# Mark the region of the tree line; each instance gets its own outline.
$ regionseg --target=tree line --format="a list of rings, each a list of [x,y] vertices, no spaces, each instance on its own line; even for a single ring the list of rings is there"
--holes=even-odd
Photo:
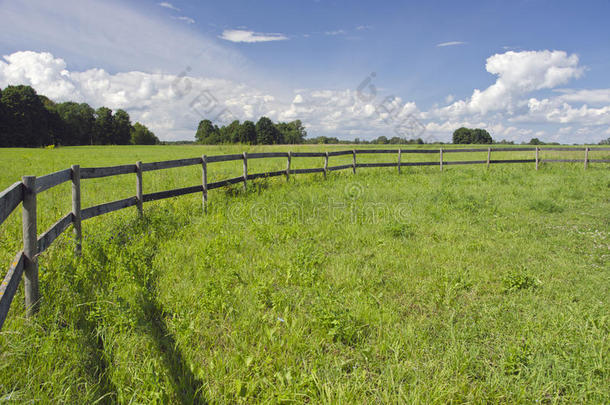
[[[109,108],[101,107],[95,110],[86,103],[67,102],[56,103],[43,95],[38,95],[31,86],[19,85],[0,89],[0,147],[38,147],[50,145],[99,145],[156,144],[160,141],[147,127],[137,122],[132,125],[129,115],[126,111],[119,109],[114,112]]]
[[[225,126],[219,127],[207,119],[200,121],[196,133],[195,138],[198,143],[207,144],[226,144],[231,143],[254,144],[300,144],[305,143],[305,139],[307,132],[301,121],[297,120],[287,123],[283,122],[275,123],[270,119],[263,116],[255,123],[252,121],[247,120],[242,123],[236,120]]]

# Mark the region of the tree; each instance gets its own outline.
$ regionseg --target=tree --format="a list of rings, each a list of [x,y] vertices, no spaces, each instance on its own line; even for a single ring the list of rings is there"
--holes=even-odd
[[[152,145],[159,144],[160,142],[153,132],[149,130],[146,126],[138,122],[136,122],[131,128],[130,133],[131,143],[135,145]]]
[[[48,145],[51,141],[48,126],[49,113],[33,88],[29,86],[20,85],[18,86],[9,86],[2,91],[0,102],[3,106],[3,124],[2,133],[0,133],[0,146],[11,146],[34,147]]]
[[[453,136],[453,144],[490,144],[494,142],[490,134],[486,130],[477,128],[478,129],[471,129],[462,127],[454,131]]]
[[[92,144],[103,145],[107,144],[111,144],[113,138],[114,124],[114,120],[112,114],[112,110],[106,107],[101,107],[95,112],[94,138]]]
[[[63,123],[63,136],[61,137],[63,145],[80,145],[93,144],[93,140],[95,135],[95,110],[86,103],[79,104],[74,102],[65,102],[56,105],[55,109]]]
[[[599,142],[599,145],[610,145],[610,137],[606,139]]]
[[[244,121],[244,123],[240,126],[239,131],[239,142],[245,144],[256,144],[257,138],[256,129],[254,123],[251,121]]]
[[[200,121],[195,137],[199,143],[208,144],[215,144],[220,143],[220,136],[218,127],[214,125],[210,120],[206,119],[201,121]]]
[[[283,143],[281,138],[281,134],[270,119],[266,117],[261,117],[256,124],[257,144],[276,144]]]
[[[130,118],[127,112],[121,109],[119,109],[114,113],[112,122],[113,128],[111,138],[111,144],[120,145],[125,145],[130,144],[131,140],[131,123]]]
[[[281,134],[283,139],[282,143],[293,144],[302,144],[304,141],[304,139],[307,135],[305,128],[300,120],[296,120],[288,123],[281,122],[275,125],[276,127]]]
[[[530,145],[542,145],[543,143],[537,138],[532,138],[529,142]]]

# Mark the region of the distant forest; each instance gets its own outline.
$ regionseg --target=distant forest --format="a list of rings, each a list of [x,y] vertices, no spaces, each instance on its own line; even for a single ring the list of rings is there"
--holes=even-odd
[[[43,95],[38,95],[31,86],[18,85],[0,89],[0,147],[38,147],[50,145],[99,145],[156,144],[160,141],[147,127],[139,123],[132,124],[128,113],[120,108],[114,112],[109,108],[101,107],[95,110],[87,104],[71,102],[56,103]]]

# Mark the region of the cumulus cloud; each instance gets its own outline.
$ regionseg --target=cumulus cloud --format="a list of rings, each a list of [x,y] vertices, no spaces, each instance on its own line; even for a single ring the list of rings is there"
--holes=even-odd
[[[488,58],[486,64],[486,70],[490,73],[498,76],[495,83],[483,90],[475,89],[470,99],[457,101],[444,109],[438,111],[439,115],[453,116],[467,114],[486,114],[491,111],[497,111],[501,110],[511,114],[527,94],[537,90],[554,88],[582,75],[585,67],[579,66],[579,60],[577,55],[568,55],[563,51],[545,51],[529,51],[517,52],[511,51],[501,54],[496,54]]]
[[[220,38],[228,41],[235,42],[253,43],[258,42],[262,42],[277,41],[286,40],[289,38],[283,34],[277,33],[260,33],[252,31],[246,30],[236,29],[238,30],[224,30]]]
[[[488,59],[487,70],[499,76],[495,84],[484,90],[474,90],[472,98],[455,101],[448,97],[449,106],[421,111],[413,101],[385,94],[362,94],[355,85],[353,89],[297,89],[287,94],[271,93],[235,80],[211,76],[198,76],[188,72],[177,74],[154,73],[134,70],[112,73],[100,68],[73,71],[64,60],[46,52],[23,51],[4,56],[0,61],[0,87],[22,84],[31,85],[39,92],[58,102],[69,100],[88,103],[94,107],[107,106],[113,109],[121,108],[128,111],[133,120],[146,124],[164,140],[192,139],[198,122],[204,118],[225,124],[233,120],[255,120],[264,115],[279,121],[302,120],[312,136],[325,135],[369,139],[382,135],[389,136],[421,137],[429,141],[450,139],[451,133],[460,126],[488,128],[495,139],[528,140],[532,137],[569,142],[597,141],[610,125],[610,106],[607,89],[577,90],[562,88],[555,91],[551,97],[533,97],[529,93],[542,89],[553,88],[581,75],[582,69],[573,55],[543,55],[542,62],[534,63],[527,56],[523,65],[512,61],[512,55],[506,60],[495,55]],[[511,98],[508,104],[492,99],[499,94]],[[487,98],[489,107],[481,110],[479,102]],[[543,129],[531,130],[532,124],[548,126]],[[510,113],[511,105],[516,113]]]

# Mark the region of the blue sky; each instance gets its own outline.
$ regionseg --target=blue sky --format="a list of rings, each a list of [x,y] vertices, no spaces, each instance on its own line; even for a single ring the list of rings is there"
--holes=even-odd
[[[462,125],[488,128],[494,138],[521,141],[533,138],[570,143],[595,142],[610,137],[610,31],[607,27],[610,2],[524,1],[419,2],[307,1],[230,1],[214,2],[133,0],[129,1],[67,0],[56,2],[25,0],[0,2],[0,13],[5,16],[0,32],[0,86],[27,83],[58,101],[74,100],[128,110],[133,119],[147,124],[163,139],[191,139],[200,118],[213,118],[220,124],[233,119],[254,119],[264,114],[275,120],[303,119],[311,136],[324,135],[347,139],[394,135],[448,141],[453,130]],[[374,97],[358,88],[369,77],[365,90],[374,89]]]

